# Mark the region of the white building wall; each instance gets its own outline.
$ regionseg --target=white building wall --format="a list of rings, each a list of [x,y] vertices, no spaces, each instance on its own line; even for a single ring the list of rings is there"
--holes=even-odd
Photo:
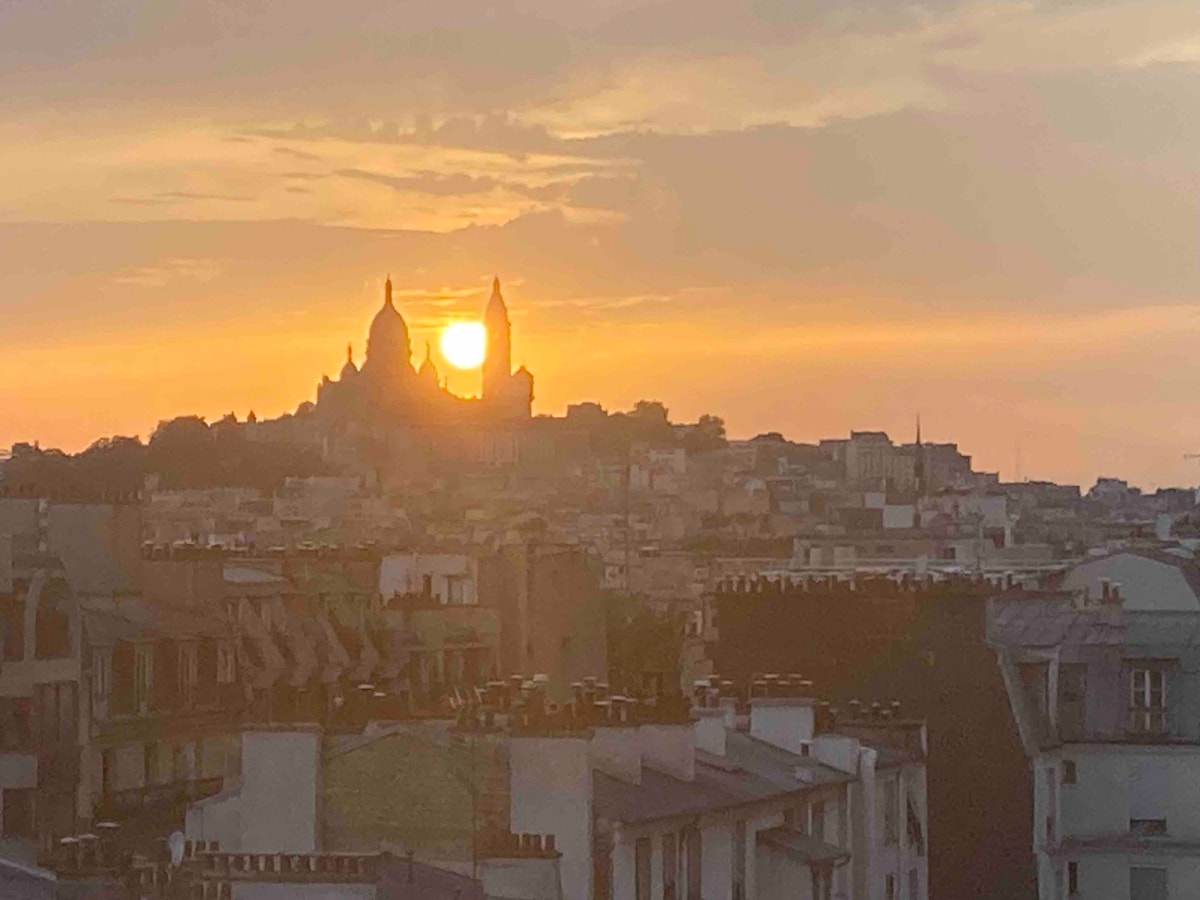
[[[186,831],[189,840],[219,841],[222,851],[257,853],[311,853],[319,850],[320,734],[315,730],[246,732],[242,737],[242,776],[240,786],[234,790],[194,804],[187,812]]]
[[[815,702],[801,698],[755,698],[751,703],[750,736],[800,756],[804,745],[813,738],[815,723],[814,710]]]
[[[558,862],[554,859],[518,859],[484,859],[479,861],[479,878],[486,896],[490,898],[520,898],[524,900],[563,900],[562,888]]]
[[[732,900],[732,817],[728,821],[714,822],[703,826],[701,831],[702,849],[702,895],[705,900]]]
[[[566,900],[589,900],[592,896],[592,778],[587,737],[569,736],[513,736],[509,742],[510,830],[519,833],[554,834],[560,854],[563,889]],[[617,861],[614,847],[614,871]]]
[[[1101,746],[1077,747],[1058,755],[1040,755],[1034,761],[1034,847],[1036,851],[1040,897],[1057,899],[1066,890],[1068,862],[1076,863],[1081,897],[1129,897],[1129,869],[1134,866],[1166,868],[1170,898],[1200,897],[1200,852],[1158,856],[1151,852],[1132,853],[1125,851],[1071,855],[1051,853],[1056,842],[1069,837],[1094,837],[1127,834],[1131,819],[1166,819],[1168,841],[1200,842],[1200,747]],[[1076,784],[1063,783],[1063,759],[1075,762]],[[1055,816],[1055,834],[1048,834],[1047,819]]]

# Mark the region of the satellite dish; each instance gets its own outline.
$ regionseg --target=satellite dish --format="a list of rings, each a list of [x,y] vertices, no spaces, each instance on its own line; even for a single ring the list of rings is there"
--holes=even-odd
[[[180,831],[176,831],[170,834],[167,841],[171,857],[171,863],[173,867],[179,867],[183,860],[185,851],[185,837]]]

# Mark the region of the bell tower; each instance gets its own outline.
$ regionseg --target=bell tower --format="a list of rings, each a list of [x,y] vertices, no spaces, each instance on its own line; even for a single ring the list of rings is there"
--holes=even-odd
[[[485,310],[484,323],[487,334],[486,356],[482,368],[482,396],[485,401],[496,401],[505,395],[511,373],[511,327],[505,302],[501,294],[498,276],[493,282],[492,291]]]

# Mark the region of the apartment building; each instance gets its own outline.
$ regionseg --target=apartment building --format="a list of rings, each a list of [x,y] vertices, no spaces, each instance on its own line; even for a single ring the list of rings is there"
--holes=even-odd
[[[1157,900],[1200,896],[1200,605],[1181,602],[1196,574],[1186,567],[1126,555],[1124,559],[1085,563],[1065,579],[1071,591],[991,601],[987,637],[995,649],[1022,743],[1032,769],[1033,845],[1037,863],[1039,898],[1123,898]],[[1091,576],[1115,570],[1134,577],[1142,569],[1157,577],[1126,589],[1126,585]]]
[[[761,681],[748,704],[722,693],[716,678],[698,688],[697,705],[689,714],[604,695],[602,686],[577,686],[576,700],[557,715],[536,713],[542,701],[531,697],[509,741],[511,829],[555,833],[565,898],[632,898],[639,900],[745,900],[749,898],[871,898],[877,900],[927,897],[924,724],[883,718],[834,724],[804,684],[787,678]]]

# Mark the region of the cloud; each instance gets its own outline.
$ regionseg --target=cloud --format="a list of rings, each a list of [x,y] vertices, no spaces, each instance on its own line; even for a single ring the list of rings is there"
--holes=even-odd
[[[1196,51],[1200,6],[1153,0],[1070,3],[937,0],[911,5],[872,0],[634,0],[411,4],[298,0],[279,16],[268,4],[48,1],[0,6],[0,311],[6,315],[0,357],[53,336],[89,354],[103,342],[158,339],[157,322],[202,334],[271,332],[262,360],[238,361],[274,399],[305,395],[314,376],[308,357],[333,333],[357,338],[378,301],[378,279],[391,270],[424,329],[445,316],[474,314],[493,271],[514,285],[514,315],[530,338],[545,403],[595,389],[614,403],[646,381],[680,393],[673,406],[731,406],[750,429],[799,394],[829,428],[887,416],[873,392],[955,417],[963,390],[1042,429],[1051,418],[1044,399],[1032,400],[1039,379],[1059,394],[1064,427],[1118,444],[1131,429],[1092,412],[1117,386],[1088,348],[1101,348],[1133,388],[1149,354],[1192,372],[1180,335],[1195,335],[1182,317],[1200,298],[1200,125]],[[1196,440],[1185,390],[1159,379],[1137,427]],[[983,444],[1005,441],[1009,415],[962,425]],[[726,360],[774,340],[753,372]],[[204,278],[177,260],[220,260]],[[318,320],[321,333],[273,326]],[[738,385],[749,378],[763,397],[756,401]],[[589,354],[605,354],[613,384]],[[340,365],[341,337],[325,363]],[[288,384],[265,383],[286,368]]]
[[[356,169],[339,169],[334,174],[338,176],[384,185],[395,190],[429,194],[439,196],[464,195],[487,193],[497,188],[497,180],[487,177],[476,177],[460,173],[447,175],[431,172],[420,172],[403,176],[393,176]]]
[[[221,201],[246,202],[254,199],[250,197],[221,194],[214,194],[184,191],[167,191],[156,195],[160,199],[166,200]]]
[[[303,161],[320,161],[321,157],[319,155],[306,151],[284,146],[277,146],[272,149],[271,153]]]

